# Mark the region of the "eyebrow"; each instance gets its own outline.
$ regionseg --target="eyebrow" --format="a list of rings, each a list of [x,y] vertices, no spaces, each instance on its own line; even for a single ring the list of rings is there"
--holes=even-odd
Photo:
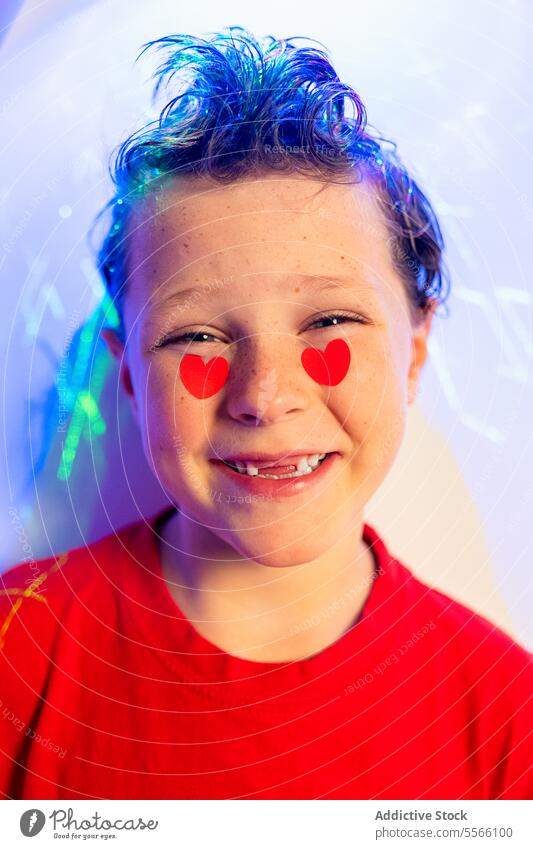
[[[303,281],[308,282],[314,294],[320,294],[325,291],[334,290],[348,286],[353,286],[355,281],[363,288],[367,288],[371,290],[376,289],[369,279],[363,279],[359,276],[350,276],[320,275],[294,274],[290,276],[292,282]],[[202,286],[195,286],[186,288],[173,293],[160,303],[169,306],[173,306],[187,300],[193,296],[209,293],[211,289],[217,290],[216,283],[220,281],[215,280],[208,282]]]

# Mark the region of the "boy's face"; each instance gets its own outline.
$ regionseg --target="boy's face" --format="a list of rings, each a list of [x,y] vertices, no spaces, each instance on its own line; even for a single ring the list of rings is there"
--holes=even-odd
[[[420,368],[424,361],[431,318],[413,326],[403,283],[393,267],[389,235],[372,187],[367,183],[352,185],[325,184],[303,175],[270,173],[223,186],[203,178],[177,179],[139,205],[130,222],[128,249],[129,277],[124,316],[127,343],[124,349],[112,331],[105,331],[106,341],[120,361],[122,383],[132,402],[148,460],[161,485],[201,534],[203,550],[217,557],[227,551],[272,566],[306,562],[322,555],[362,517],[363,508],[384,478],[401,445],[407,408],[415,396]],[[296,454],[338,452],[339,456],[317,485],[289,497],[244,499],[244,490],[213,459],[266,452],[283,455]],[[306,348],[324,349],[333,340],[343,340],[349,352],[349,370],[336,386],[319,383],[303,367],[301,355]],[[208,361],[221,356],[229,366],[226,382],[210,397],[198,398],[183,383],[180,364],[189,353]],[[339,311],[365,320],[336,323],[324,317]],[[190,332],[210,334],[205,341],[167,341]],[[188,287],[198,287],[196,292],[177,297]]]

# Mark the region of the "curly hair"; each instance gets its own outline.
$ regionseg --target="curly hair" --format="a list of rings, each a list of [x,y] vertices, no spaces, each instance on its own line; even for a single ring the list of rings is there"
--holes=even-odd
[[[442,258],[444,243],[437,217],[429,201],[397,156],[395,144],[369,131],[364,104],[354,89],[341,81],[324,50],[293,44],[299,37],[280,40],[270,36],[260,40],[243,28],[231,26],[207,39],[185,34],[171,35],[144,43],[136,61],[151,47],[168,53],[156,72],[152,103],[164,86],[175,85],[172,99],[163,107],[159,117],[128,137],[112,155],[109,170],[116,192],[96,217],[95,224],[110,208],[112,221],[97,253],[97,265],[120,321],[117,331],[124,340],[123,301],[127,286],[126,235],[128,217],[136,202],[163,180],[180,175],[207,176],[224,183],[267,169],[278,171],[296,171],[331,182],[357,182],[365,177],[373,182],[388,225],[392,259],[405,287],[413,316],[424,315],[431,306],[445,303],[447,281]]]

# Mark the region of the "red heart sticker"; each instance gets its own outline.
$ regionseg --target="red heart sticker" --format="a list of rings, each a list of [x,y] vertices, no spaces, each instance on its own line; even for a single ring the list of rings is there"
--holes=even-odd
[[[200,355],[186,354],[180,362],[180,376],[187,390],[194,396],[200,399],[211,397],[223,387],[227,380],[229,372],[229,364],[223,357],[214,357],[205,364]]]
[[[344,339],[337,339],[328,343],[324,352],[319,349],[310,347],[305,349],[301,355],[301,362],[308,375],[321,385],[336,386],[346,376],[350,363],[350,348]]]

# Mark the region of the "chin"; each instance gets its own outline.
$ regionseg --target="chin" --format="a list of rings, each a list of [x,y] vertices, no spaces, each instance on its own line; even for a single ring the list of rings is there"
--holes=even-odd
[[[281,539],[276,540],[272,535],[266,535],[264,547],[259,547],[257,543],[251,548],[236,542],[232,545],[239,553],[243,557],[261,565],[273,568],[286,568],[306,564],[324,555],[327,550],[323,545],[318,546],[310,542],[298,544],[296,543],[284,545]]]

